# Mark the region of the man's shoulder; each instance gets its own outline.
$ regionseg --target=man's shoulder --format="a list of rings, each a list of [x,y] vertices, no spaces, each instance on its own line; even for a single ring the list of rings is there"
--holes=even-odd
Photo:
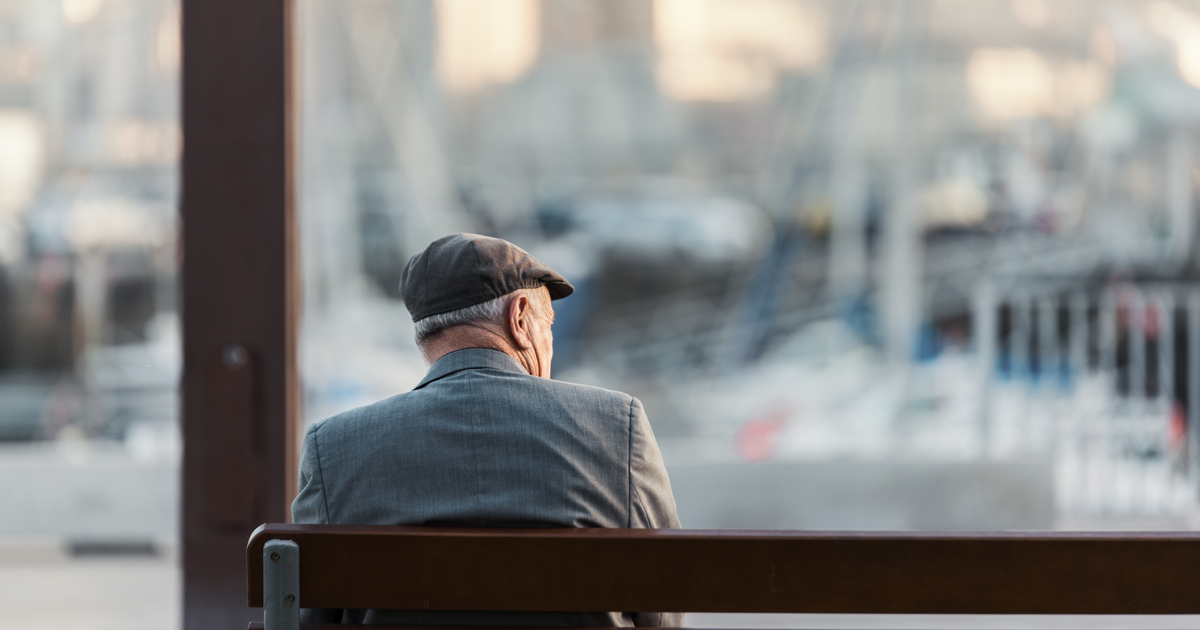
[[[597,401],[627,405],[632,403],[633,397],[625,393],[600,387],[575,383],[566,381],[561,381],[536,377],[531,377],[533,381],[550,393],[565,396],[576,396],[593,399]]]
[[[373,403],[357,407],[338,413],[317,421],[310,425],[307,431],[309,434],[320,433],[329,433],[350,424],[384,418],[394,413],[397,406],[403,404],[402,398],[413,392],[409,392],[390,397]]]
[[[640,406],[636,398],[623,392],[590,385],[534,377],[530,379],[541,395],[530,399],[534,403],[538,398],[551,400],[567,409],[571,409],[581,413],[589,413],[609,417],[626,419],[633,416],[635,406]]]

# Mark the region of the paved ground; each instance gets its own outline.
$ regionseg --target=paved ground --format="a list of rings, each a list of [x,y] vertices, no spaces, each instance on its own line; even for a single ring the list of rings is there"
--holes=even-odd
[[[0,577],[0,628],[7,630],[178,630],[181,626],[181,591],[179,566],[173,558],[150,557],[136,558],[95,558],[79,559],[57,558],[23,552],[0,555]]]

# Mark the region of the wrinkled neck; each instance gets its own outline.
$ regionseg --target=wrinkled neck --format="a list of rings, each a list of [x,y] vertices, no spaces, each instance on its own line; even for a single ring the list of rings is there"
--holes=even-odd
[[[427,362],[431,365],[443,356],[454,351],[471,348],[485,348],[503,352],[517,360],[528,373],[535,376],[543,376],[540,372],[540,365],[533,351],[519,349],[507,336],[487,325],[463,325],[447,329],[433,339],[423,344],[420,348]]]

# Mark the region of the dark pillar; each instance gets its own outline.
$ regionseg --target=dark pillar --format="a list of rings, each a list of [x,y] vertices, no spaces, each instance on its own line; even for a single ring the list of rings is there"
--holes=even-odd
[[[298,403],[295,352],[298,283],[295,256],[292,150],[292,0],[183,0],[183,93],[182,227],[183,411],[183,515],[184,629],[191,630],[243,629],[253,616],[247,607],[244,550],[250,531],[260,523],[287,521],[289,502],[295,491],[295,421]]]

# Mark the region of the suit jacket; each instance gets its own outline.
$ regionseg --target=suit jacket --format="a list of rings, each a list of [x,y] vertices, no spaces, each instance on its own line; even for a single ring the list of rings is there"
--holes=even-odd
[[[291,506],[294,523],[495,527],[679,528],[670,482],[641,402],[623,393],[532,376],[510,355],[489,349],[474,348],[455,351],[440,358],[413,391],[312,424],[304,438],[299,473],[299,494]],[[555,613],[410,611],[371,610],[367,611],[305,611],[305,621],[346,621],[424,625],[570,625],[579,626],[682,625],[682,614],[597,612]]]

